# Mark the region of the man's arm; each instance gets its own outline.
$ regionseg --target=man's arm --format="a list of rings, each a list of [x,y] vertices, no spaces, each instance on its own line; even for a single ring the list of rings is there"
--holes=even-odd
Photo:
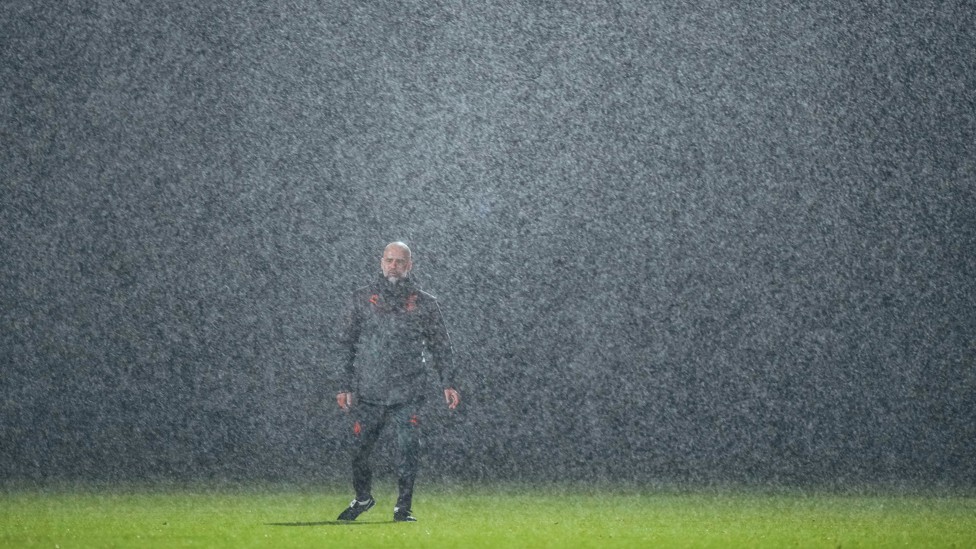
[[[460,402],[460,394],[454,384],[455,375],[454,360],[454,353],[449,334],[438,304],[436,300],[432,298],[432,309],[428,327],[427,341],[431,356],[433,366],[445,388],[444,393],[445,401],[450,409],[456,409]]]
[[[355,293],[348,301],[342,321],[343,323],[337,338],[335,358],[338,364],[340,380],[340,388],[336,398],[341,410],[347,411],[353,404],[353,384],[354,386],[356,348],[360,335],[361,320],[356,301]]]

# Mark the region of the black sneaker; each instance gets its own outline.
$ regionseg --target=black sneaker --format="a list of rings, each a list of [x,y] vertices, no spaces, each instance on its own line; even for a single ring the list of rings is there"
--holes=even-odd
[[[358,516],[367,511],[375,505],[375,500],[371,497],[364,501],[352,500],[348,508],[347,508],[339,515],[337,520],[342,521],[354,521]]]
[[[411,510],[399,507],[395,507],[394,510],[393,520],[396,522],[415,522],[418,520],[411,515]]]

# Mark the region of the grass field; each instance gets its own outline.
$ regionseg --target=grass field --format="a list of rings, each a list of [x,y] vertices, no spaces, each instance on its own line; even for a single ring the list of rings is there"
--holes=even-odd
[[[851,495],[781,491],[761,493],[754,490],[625,490],[555,487],[532,489],[509,487],[423,487],[413,506],[419,523],[392,523],[393,494],[377,493],[378,505],[354,523],[340,524],[333,521],[350,498],[344,490],[276,487],[257,488],[67,488],[45,489],[7,488],[0,491],[0,547],[74,548],[79,547],[646,547],[976,547],[976,496]]]

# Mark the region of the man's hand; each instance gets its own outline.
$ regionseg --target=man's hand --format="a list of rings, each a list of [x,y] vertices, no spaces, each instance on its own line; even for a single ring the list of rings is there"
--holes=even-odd
[[[349,392],[342,392],[337,394],[337,402],[339,406],[343,411],[348,412],[353,403],[353,394]]]
[[[460,395],[458,391],[452,388],[445,388],[444,393],[445,399],[450,410],[456,409],[460,402]]]

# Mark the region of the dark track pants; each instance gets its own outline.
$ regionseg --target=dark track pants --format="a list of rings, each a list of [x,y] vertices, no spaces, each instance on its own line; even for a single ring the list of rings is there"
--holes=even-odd
[[[419,468],[420,448],[420,428],[418,416],[420,405],[415,403],[383,405],[361,402],[354,407],[354,425],[355,445],[352,464],[353,483],[357,500],[364,500],[371,497],[372,474],[370,459],[376,443],[386,423],[392,423],[395,431],[398,445],[397,467],[398,479],[398,494],[397,507],[411,509],[414,483]]]

